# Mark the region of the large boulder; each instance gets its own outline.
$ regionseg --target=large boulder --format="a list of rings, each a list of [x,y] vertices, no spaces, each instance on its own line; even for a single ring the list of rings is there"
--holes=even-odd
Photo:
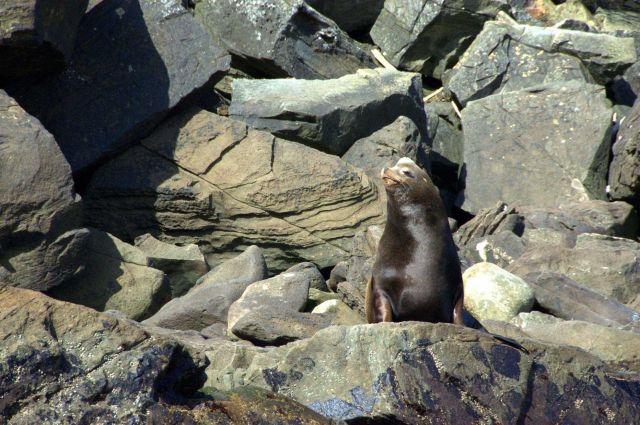
[[[613,147],[613,158],[609,170],[609,174],[608,181],[610,189],[609,194],[613,199],[626,200],[640,210],[640,155],[637,153],[640,152],[640,101],[637,100],[633,108],[622,124]]]
[[[207,369],[208,385],[224,389],[254,385],[289,397],[328,417],[356,422],[407,424],[442,423],[473,423],[481,418],[496,423],[515,423],[519,418],[525,423],[553,423],[564,421],[575,423],[607,422],[612,417],[619,423],[632,423],[640,414],[637,398],[640,388],[637,374],[620,378],[608,372],[601,361],[581,350],[569,347],[556,347],[523,340],[526,352],[500,342],[488,334],[455,325],[407,322],[352,326],[334,326],[320,331],[311,338],[266,351],[237,346],[208,354],[213,364]]]
[[[86,264],[82,271],[62,284],[51,289],[46,293],[57,299],[87,306],[99,311],[117,310],[134,320],[142,320],[152,315],[171,298],[171,289],[166,275],[161,271],[151,267],[149,258],[140,249],[121,241],[114,236],[96,229],[90,229],[86,250],[83,254]]]
[[[304,1],[325,16],[333,20],[343,30],[350,33],[354,32],[357,33],[368,30],[373,25],[384,5],[384,0],[353,0],[349,1],[337,0],[306,0]]]
[[[143,322],[144,324],[174,329],[189,330],[201,330],[214,324],[224,324],[226,329],[227,316],[229,308],[242,295],[250,284],[267,278],[268,273],[262,251],[257,246],[250,246],[241,254],[234,258],[227,260],[198,280],[197,285],[184,295],[173,299],[167,303],[155,314]]]
[[[15,425],[75,423],[144,423],[149,409],[161,399],[172,400],[188,397],[204,383],[203,370],[207,363],[206,358],[194,352],[190,352],[178,343],[166,338],[152,336],[134,324],[81,306],[54,300],[38,292],[15,288],[0,289],[0,381],[0,416]]]
[[[108,231],[124,240],[131,240],[144,233],[150,233],[162,241],[174,244],[197,243],[212,268],[254,244],[262,247],[271,271],[281,271],[301,261],[312,261],[321,268],[328,267],[347,257],[353,235],[361,228],[381,222],[384,208],[376,187],[363,173],[337,158],[296,143],[278,139],[269,134],[247,128],[245,124],[201,110],[190,110],[169,120],[150,137],[142,141],[143,146],[135,147],[102,167],[94,174],[85,198],[87,220],[94,226]]]
[[[197,23],[188,11],[182,7],[180,0],[157,1],[151,0],[115,0],[100,3],[85,16],[78,29],[78,42],[65,72],[36,82],[24,82],[8,89],[26,110],[41,120],[43,124],[56,138],[74,173],[87,169],[129,146],[144,136],[167,115],[172,108],[208,83],[230,65],[230,56],[212,42],[210,37]]]
[[[82,266],[81,256],[86,240],[86,231],[76,230],[82,222],[79,198],[75,193],[70,167],[52,136],[37,119],[29,115],[10,97],[0,90],[0,211],[0,286],[9,285],[38,290],[46,290],[59,284],[79,271]]]
[[[609,82],[637,60],[633,38],[614,37],[610,35],[552,28],[544,28],[517,24],[513,22],[494,21],[485,23],[485,27],[453,69],[447,74],[445,85],[453,93],[462,105],[492,94],[515,91],[537,85],[560,81],[580,80],[586,83],[597,81],[600,85]]]
[[[438,1],[424,0],[386,0],[383,8],[370,33],[372,39],[382,50],[388,60],[396,67],[441,79],[443,72],[454,65],[459,57],[481,30],[484,22],[495,17],[499,10],[507,10],[507,4],[499,0],[478,0],[471,2],[463,0],[442,0]]]
[[[260,73],[278,77],[290,76],[295,78],[318,79],[338,77],[352,73],[361,68],[370,68],[375,65],[366,52],[332,21],[319,13],[302,0],[270,0],[266,2],[256,2],[252,0],[202,0],[195,3],[195,16],[211,35],[214,41],[225,47],[241,61],[243,65]]]
[[[233,96],[229,111],[231,117],[245,121],[250,127],[268,131],[279,137],[299,142],[330,153],[342,155],[358,140],[393,122],[400,116],[406,116],[415,122],[421,134],[425,135],[425,120],[423,108],[421,79],[419,75],[380,68],[372,70],[364,69],[343,77],[326,81],[292,79],[234,80]]]
[[[0,4],[0,55],[2,59],[0,66],[0,82],[10,79],[25,76],[43,74],[62,70],[73,49],[77,27],[88,5],[88,0],[76,0],[61,2],[44,2],[36,0],[23,0],[17,2],[13,0],[2,0]]]
[[[497,94],[469,103],[462,113],[464,136],[465,184],[464,197],[460,201],[464,209],[473,213],[501,201],[541,207],[556,207],[561,204],[589,199],[604,199],[611,138],[611,122],[612,112],[603,87],[575,81],[533,87],[520,91]],[[514,181],[513,175],[524,176]]]

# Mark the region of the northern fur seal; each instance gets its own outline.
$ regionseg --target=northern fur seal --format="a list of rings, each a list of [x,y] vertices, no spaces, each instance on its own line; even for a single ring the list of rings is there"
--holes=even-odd
[[[394,167],[383,169],[381,176],[388,196],[387,207],[387,221],[380,241],[372,275],[367,286],[365,306],[368,323],[410,320],[462,324],[463,284],[459,260],[449,226],[445,209],[437,189],[426,172],[408,158],[401,158]]]

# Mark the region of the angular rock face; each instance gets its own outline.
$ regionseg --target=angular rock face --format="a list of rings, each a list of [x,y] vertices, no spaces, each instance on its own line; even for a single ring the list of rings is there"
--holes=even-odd
[[[86,232],[74,229],[82,223],[79,200],[74,191],[70,168],[54,139],[42,126],[38,120],[30,116],[11,98],[4,91],[0,92],[0,270],[5,270],[0,280],[0,286],[9,285],[38,290],[46,290],[59,284],[77,272],[83,266],[80,254],[86,240]]]
[[[148,410],[160,398],[174,399],[194,391],[203,384],[203,370],[207,360],[199,356],[187,354],[179,344],[168,339],[153,337],[138,327],[110,316],[79,306],[54,300],[42,294],[25,289],[8,288],[0,290],[0,361],[0,414],[12,424],[55,423],[144,423]]]
[[[561,204],[589,199],[601,199],[605,197],[606,176],[610,145],[611,109],[602,87],[571,81],[490,96],[468,104],[462,115],[465,140],[465,184],[464,199],[460,201],[464,209],[471,212],[494,205],[499,201],[544,207],[556,207]],[[517,181],[512,180],[514,175],[525,176]]]
[[[101,168],[95,174],[86,194],[86,213],[88,221],[98,228],[106,229],[126,241],[149,232],[162,241],[175,244],[197,243],[212,268],[253,244],[263,247],[267,263],[272,271],[280,271],[302,260],[312,261],[321,268],[333,265],[347,256],[353,234],[359,229],[381,221],[384,209],[376,188],[362,172],[349,166],[338,158],[317,151],[299,144],[282,140],[265,133],[249,129],[243,124],[205,111],[191,110],[166,122],[151,137]]]
[[[426,125],[423,108],[421,81],[419,75],[378,68],[373,70],[359,70],[354,74],[331,80],[319,81],[287,79],[253,80],[234,80],[233,97],[229,112],[231,117],[245,121],[250,127],[268,131],[277,136],[302,143],[326,152],[341,155],[345,153],[355,141],[393,122],[400,116],[406,116],[414,122],[424,137]]]
[[[529,354],[503,344],[489,335],[454,325],[409,322],[405,323],[331,327],[317,333],[314,337],[268,351],[258,351],[238,348],[231,358],[213,364],[207,371],[209,378],[208,384],[223,389],[251,384],[288,396],[324,415],[336,419],[364,420],[369,419],[403,424],[442,423],[472,423],[480,418],[498,423],[512,423],[521,417],[524,423],[553,423],[564,420],[576,423],[605,422],[612,416],[621,423],[635,420],[640,414],[637,398],[640,384],[633,380],[621,380],[607,374],[601,362],[583,351],[567,347],[556,348],[528,341],[524,342]]]
[[[90,229],[86,250],[82,253],[86,261],[85,269],[64,283],[48,291],[49,295],[57,299],[87,306],[100,311],[111,310],[121,311],[128,317],[135,320],[142,320],[152,315],[171,298],[171,289],[167,277],[162,271],[149,267],[150,260],[143,252],[134,246],[125,243],[107,233],[94,229]]]
[[[384,6],[384,0],[353,0],[349,1],[335,0],[306,0],[306,3],[325,16],[333,20],[343,30],[347,32],[360,32],[369,29],[374,23]]]
[[[88,0],[76,0],[61,2],[44,2],[36,0],[3,0],[0,4],[0,56],[2,60],[0,67],[0,81],[31,75],[42,74],[59,71],[63,68],[73,49],[77,27],[87,7]]]
[[[613,146],[613,157],[609,171],[609,180],[610,194],[613,199],[625,200],[634,205],[637,209],[640,208],[640,155],[638,154],[640,151],[640,102],[636,102],[634,107],[626,118],[621,127],[618,134],[617,139]]]
[[[436,1],[426,0],[387,0],[370,33],[373,40],[382,50],[386,57],[393,65],[402,69],[421,73],[425,75],[440,78],[446,69],[454,65],[459,57],[469,45],[473,39],[481,30],[484,22],[493,18],[501,10],[506,10],[507,4],[498,0],[482,0],[470,2],[463,0],[440,0]]]
[[[50,77],[36,83],[27,82],[10,88],[10,92],[26,110],[41,120],[43,124],[55,137],[75,173],[92,166],[126,147],[145,135],[166,116],[170,109],[207,83],[221,71],[228,69],[231,57],[212,43],[210,38],[178,0],[159,1],[147,0],[118,0],[101,3],[92,9],[83,20],[78,30],[78,43],[68,66],[62,74]]]
[[[503,22],[488,22],[458,63],[446,76],[446,87],[453,93],[462,105],[492,94],[519,90],[532,86],[560,81],[580,80],[586,83],[592,83],[594,78],[600,84],[605,84],[637,60],[633,38],[623,38],[602,34],[598,34],[552,28],[543,28]]]

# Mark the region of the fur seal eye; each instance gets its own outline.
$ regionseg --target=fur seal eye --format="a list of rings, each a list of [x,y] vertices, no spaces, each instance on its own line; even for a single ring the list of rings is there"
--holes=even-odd
[[[403,169],[402,172],[405,176],[412,178],[416,178],[415,177],[412,172],[406,169]]]

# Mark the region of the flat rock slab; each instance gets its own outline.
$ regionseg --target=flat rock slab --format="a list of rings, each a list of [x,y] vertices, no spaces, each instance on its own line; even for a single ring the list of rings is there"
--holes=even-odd
[[[561,81],[580,80],[587,83],[597,82],[604,85],[609,82],[637,60],[633,38],[615,37],[611,35],[523,25],[505,22],[487,22],[481,32],[453,69],[446,75],[445,86],[453,93],[462,105],[492,94],[514,91],[537,85]]]
[[[499,423],[512,423],[523,417],[523,423],[553,423],[564,420],[576,423],[606,422],[612,414],[619,423],[632,423],[640,414],[637,398],[640,382],[632,375],[623,380],[610,376],[600,360],[576,348],[544,345],[530,341],[523,342],[529,354],[502,343],[487,334],[454,325],[408,322],[352,326],[333,326],[320,331],[311,338],[266,351],[235,346],[210,354],[215,361],[208,369],[208,385],[223,389],[253,385],[273,391],[291,398],[330,418],[357,421],[371,420],[402,424],[447,423],[472,423],[480,418]]]
[[[124,149],[144,136],[167,115],[171,109],[229,67],[230,57],[225,51],[213,44],[210,38],[178,0],[159,1],[149,0],[116,0],[101,3],[92,9],[82,21],[78,30],[78,42],[69,64],[63,73],[35,83],[29,82],[12,87],[10,91],[25,109],[38,118],[55,137],[75,174]]]
[[[613,147],[613,158],[610,167],[608,180],[610,188],[610,194],[613,199],[620,199],[625,200],[634,205],[637,209],[640,208],[640,155],[637,154],[640,152],[640,102],[636,102],[634,106],[622,124]]]
[[[328,267],[347,257],[353,235],[361,228],[381,222],[384,210],[377,188],[363,172],[350,166],[338,158],[299,144],[275,138],[270,134],[247,128],[245,124],[201,110],[190,110],[167,121],[139,146],[134,148],[100,168],[94,175],[85,198],[87,220],[97,227],[106,230],[127,241],[148,232],[164,242],[175,244],[197,243],[211,268],[254,244],[262,247],[270,270],[278,272],[302,261],[312,261],[321,268]]]
[[[464,199],[459,200],[463,209],[473,213],[494,205],[499,201],[544,207],[556,207],[564,203],[593,199],[604,199],[610,146],[612,112],[603,87],[571,81],[489,96],[469,103],[462,113],[464,136],[465,184]],[[512,176],[524,176],[515,181]]]
[[[493,19],[499,11],[507,9],[507,3],[496,0],[484,0],[469,2],[462,0],[387,0],[370,33],[375,44],[379,46],[386,57],[393,65],[402,69],[417,72],[440,79],[444,71],[454,65],[459,57],[469,45],[475,36],[480,32],[485,21]]]
[[[299,142],[326,152],[338,155],[344,154],[354,142],[393,122],[400,116],[405,116],[413,120],[422,135],[426,135],[422,96],[422,85],[419,75],[378,68],[373,70],[362,69],[350,75],[325,81],[292,79],[235,80],[233,84],[233,96],[229,111],[231,117],[244,121],[251,127],[269,132],[279,137]]]
[[[36,0],[2,0],[0,4],[0,56],[2,60],[0,67],[0,82],[29,75],[39,75],[62,70],[73,49],[77,27],[87,7],[88,0],[76,0],[61,2],[44,2]]]
[[[270,0],[266,2],[250,0],[203,0],[195,3],[195,17],[211,35],[215,42],[225,47],[249,69],[255,69],[259,73],[277,77],[291,76],[295,78],[314,79],[334,78],[353,73],[358,69],[375,67],[373,61],[366,52],[332,21],[321,14],[301,0]]]
[[[0,89],[0,210],[0,271],[5,270],[0,279],[0,286],[9,285],[38,290],[46,290],[59,284],[79,270],[83,264],[80,254],[85,242],[84,233],[74,229],[81,225],[80,204],[74,190],[70,167],[53,137],[38,120],[25,112],[15,101]]]
[[[175,298],[163,305],[161,309],[151,317],[143,322],[144,324],[174,329],[189,330],[200,330],[215,324],[222,324],[226,328],[228,309],[244,292],[250,284],[267,278],[268,274],[262,250],[255,246],[250,246],[240,255],[224,262],[201,278],[196,285],[183,296]]]

